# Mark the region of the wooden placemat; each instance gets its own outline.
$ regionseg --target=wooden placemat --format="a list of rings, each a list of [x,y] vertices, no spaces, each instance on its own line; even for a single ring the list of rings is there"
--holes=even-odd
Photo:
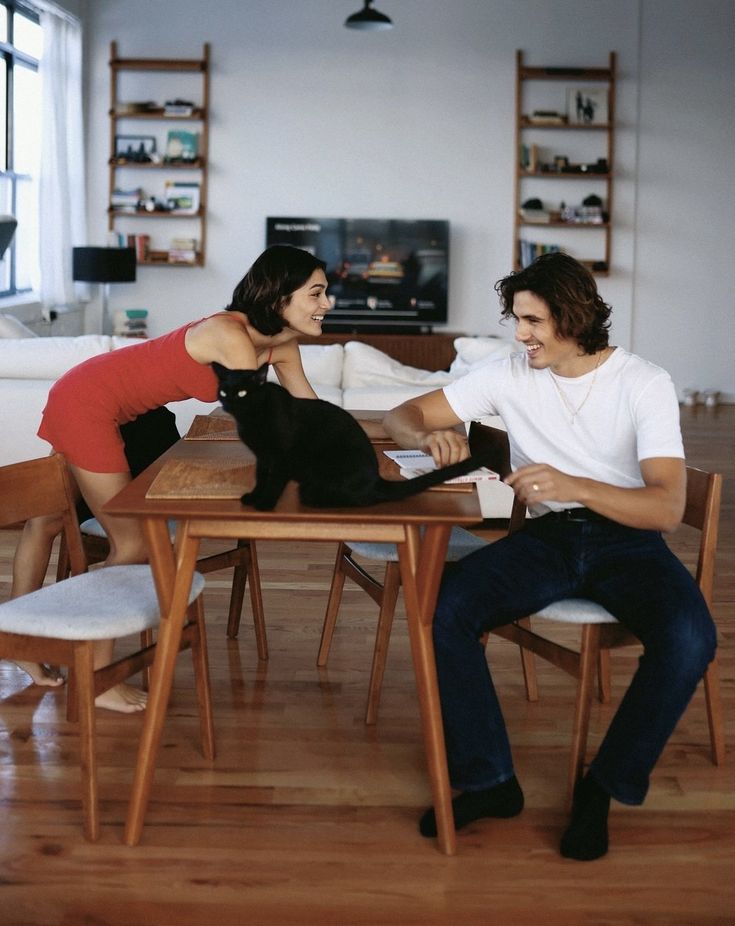
[[[238,498],[252,487],[255,475],[255,464],[245,464],[240,460],[223,460],[213,461],[167,461],[153,481],[146,494],[147,499],[231,499]]]
[[[240,440],[233,419],[229,416],[223,416],[197,415],[193,420],[189,430],[185,436],[184,440]]]

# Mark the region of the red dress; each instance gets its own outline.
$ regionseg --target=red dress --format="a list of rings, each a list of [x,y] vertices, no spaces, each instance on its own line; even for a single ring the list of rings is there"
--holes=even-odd
[[[68,371],[51,388],[38,433],[41,438],[49,442],[56,451],[63,453],[72,464],[90,472],[105,473],[127,472],[128,468],[119,427],[142,413],[171,402],[194,398],[213,403],[217,397],[217,379],[210,365],[197,363],[187,352],[184,341],[186,332],[194,321],[165,335],[95,356]]]

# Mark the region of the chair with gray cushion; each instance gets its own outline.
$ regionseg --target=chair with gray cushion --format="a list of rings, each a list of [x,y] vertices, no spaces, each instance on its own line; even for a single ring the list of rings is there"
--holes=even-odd
[[[317,663],[320,668],[326,666],[342,597],[345,579],[348,577],[363,589],[379,606],[379,611],[365,719],[366,724],[376,724],[388,647],[401,580],[397,548],[394,543],[342,542],[338,548],[324,621]],[[447,552],[447,562],[456,561],[486,545],[487,541],[462,528],[454,527],[451,532]],[[354,559],[355,555],[376,563],[385,564],[385,573],[382,584],[374,578]]]
[[[145,565],[112,566],[87,572],[70,477],[62,454],[55,454],[43,458],[0,467],[0,527],[16,525],[32,517],[49,516],[61,518],[72,577],[0,604],[0,659],[21,660],[68,666],[75,682],[69,693],[69,715],[79,719],[84,833],[88,840],[97,840],[100,830],[95,735],[95,697],[152,663],[156,646],[149,645],[96,670],[92,667],[94,642],[148,633],[160,624],[159,605],[150,568]],[[203,754],[213,759],[214,742],[205,631],[201,594],[205,582],[201,574],[195,573],[189,600],[190,606],[181,646],[192,650],[198,695]]]
[[[595,676],[599,676],[599,694],[602,701],[610,700],[610,676],[609,655],[612,649],[641,643],[600,605],[586,599],[565,599],[557,602],[517,622],[496,629],[491,632],[519,645],[531,659],[536,655],[573,676],[577,682],[568,777],[568,791],[570,798],[584,765]],[[722,484],[722,475],[687,467],[686,504],[682,522],[700,532],[696,568],[696,580],[711,609]],[[705,673],[704,686],[712,762],[717,765],[725,764],[724,724],[716,656]],[[579,648],[574,649],[551,639],[543,632],[549,621],[579,626],[581,632]],[[539,697],[533,665],[526,674],[528,700],[534,701]],[[511,524],[511,532],[523,524],[526,508],[516,499]]]
[[[235,546],[227,550],[202,557],[197,561],[197,569],[202,575],[233,567],[233,575],[228,614],[227,635],[229,639],[237,639],[245,590],[249,583],[251,605],[258,658],[264,661],[268,659],[267,638],[258,561],[255,543],[246,539],[238,539]],[[85,555],[89,565],[104,561],[109,553],[109,543],[103,527],[96,518],[89,518],[81,523],[80,528]],[[59,556],[57,578],[68,574],[68,562],[63,544]],[[171,521],[169,525],[173,541],[175,522]]]

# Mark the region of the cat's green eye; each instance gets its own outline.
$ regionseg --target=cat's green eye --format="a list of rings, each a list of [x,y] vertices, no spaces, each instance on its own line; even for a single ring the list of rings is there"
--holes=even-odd
[[[239,398],[245,397],[247,394],[247,390],[239,390],[237,394]]]

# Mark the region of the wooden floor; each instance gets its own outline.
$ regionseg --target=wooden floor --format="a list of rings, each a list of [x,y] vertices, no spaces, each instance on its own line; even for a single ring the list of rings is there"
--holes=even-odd
[[[315,660],[334,551],[332,545],[259,545],[271,657],[268,665],[258,665],[247,604],[239,643],[224,639],[229,574],[208,576],[206,598],[219,756],[211,766],[199,756],[190,659],[181,659],[142,845],[129,849],[120,841],[141,718],[99,713],[103,836],[96,846],[85,843],[81,834],[75,727],[63,721],[63,694],[26,686],[26,677],[8,663],[0,664],[0,795],[4,815],[0,833],[0,924],[167,926],[250,924],[532,924],[696,924],[735,923],[735,481],[735,406],[683,412],[689,462],[726,473],[715,612],[720,631],[720,661],[727,720],[728,766],[710,765],[703,698],[697,693],[654,773],[650,794],[643,808],[612,806],[610,855],[592,864],[563,860],[556,849],[565,822],[564,789],[573,689],[571,680],[539,664],[541,702],[529,705],[524,699],[517,651],[509,644],[493,638],[488,651],[514,747],[517,772],[526,796],[526,809],[516,820],[480,822],[458,836],[458,854],[450,859],[417,833],[416,821],[429,799],[405,625],[400,618],[394,632],[379,724],[370,730],[362,722],[376,609],[362,593],[348,589],[328,671],[316,670]],[[16,534],[0,532],[0,601],[6,597]],[[614,656],[614,700],[618,698],[634,665],[634,651]],[[597,705],[593,712],[593,741],[605,730],[613,708]],[[691,558],[691,539],[679,533],[671,541],[684,558]]]

